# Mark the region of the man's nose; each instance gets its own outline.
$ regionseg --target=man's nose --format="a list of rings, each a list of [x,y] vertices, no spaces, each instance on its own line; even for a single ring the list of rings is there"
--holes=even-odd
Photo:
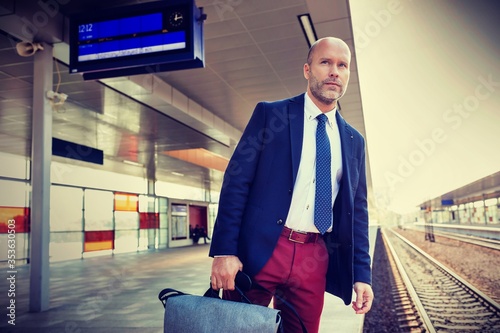
[[[329,73],[329,77],[337,77],[339,76],[339,72],[337,66],[331,66],[330,69]]]

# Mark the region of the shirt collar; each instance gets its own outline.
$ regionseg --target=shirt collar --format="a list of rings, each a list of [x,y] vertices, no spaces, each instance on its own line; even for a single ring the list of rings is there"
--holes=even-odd
[[[308,95],[307,91],[305,94],[305,103],[304,107],[306,116],[306,120],[311,121],[315,119],[319,114],[323,113],[314,103]],[[328,118],[330,125],[335,121],[336,109],[336,107],[330,111],[326,112],[325,114]]]

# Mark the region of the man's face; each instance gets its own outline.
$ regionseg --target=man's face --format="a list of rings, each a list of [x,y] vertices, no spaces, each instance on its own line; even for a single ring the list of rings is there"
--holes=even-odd
[[[350,53],[348,47],[340,41],[334,40],[325,40],[316,46],[312,54],[312,59],[311,64],[304,64],[304,75],[308,82],[308,92],[315,103],[327,107],[332,107],[336,105],[336,101],[344,95],[347,87],[350,75]]]

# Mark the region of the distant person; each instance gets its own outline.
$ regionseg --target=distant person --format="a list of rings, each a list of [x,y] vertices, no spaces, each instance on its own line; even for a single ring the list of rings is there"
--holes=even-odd
[[[201,227],[200,230],[200,238],[201,236],[204,240],[204,244],[207,244],[207,239],[210,240],[210,237],[208,237],[207,233],[204,227]]]
[[[196,225],[194,229],[192,230],[191,235],[192,239],[194,244],[198,244],[200,237],[200,229],[199,225]]]
[[[286,100],[258,103],[225,172],[209,255],[213,257],[211,284],[214,289],[224,288],[224,298],[234,298],[234,279],[238,270],[243,270],[262,286],[281,295],[294,306],[310,333],[318,332],[325,291],[341,297],[347,306],[351,301],[353,288],[357,297],[351,304],[357,314],[364,314],[370,310],[374,296],[372,291],[368,233],[367,195],[365,165],[365,142],[363,137],[341,117],[337,102],[345,92],[349,81],[351,54],[348,45],[340,39],[328,37],[319,40],[312,45],[303,68],[304,77],[308,80],[306,93]],[[274,306],[282,311],[285,333],[302,332],[298,319],[283,305],[275,301]],[[253,289],[247,295],[253,302],[267,306],[270,302],[270,295]]]

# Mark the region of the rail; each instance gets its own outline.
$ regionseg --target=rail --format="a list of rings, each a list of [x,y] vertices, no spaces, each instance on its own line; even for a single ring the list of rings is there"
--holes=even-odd
[[[384,229],[383,234],[393,257],[398,266],[398,270],[404,281],[412,302],[415,306],[415,315],[422,319],[422,332],[456,331],[465,332],[500,332],[500,305],[489,297],[400,235],[391,230]]]

